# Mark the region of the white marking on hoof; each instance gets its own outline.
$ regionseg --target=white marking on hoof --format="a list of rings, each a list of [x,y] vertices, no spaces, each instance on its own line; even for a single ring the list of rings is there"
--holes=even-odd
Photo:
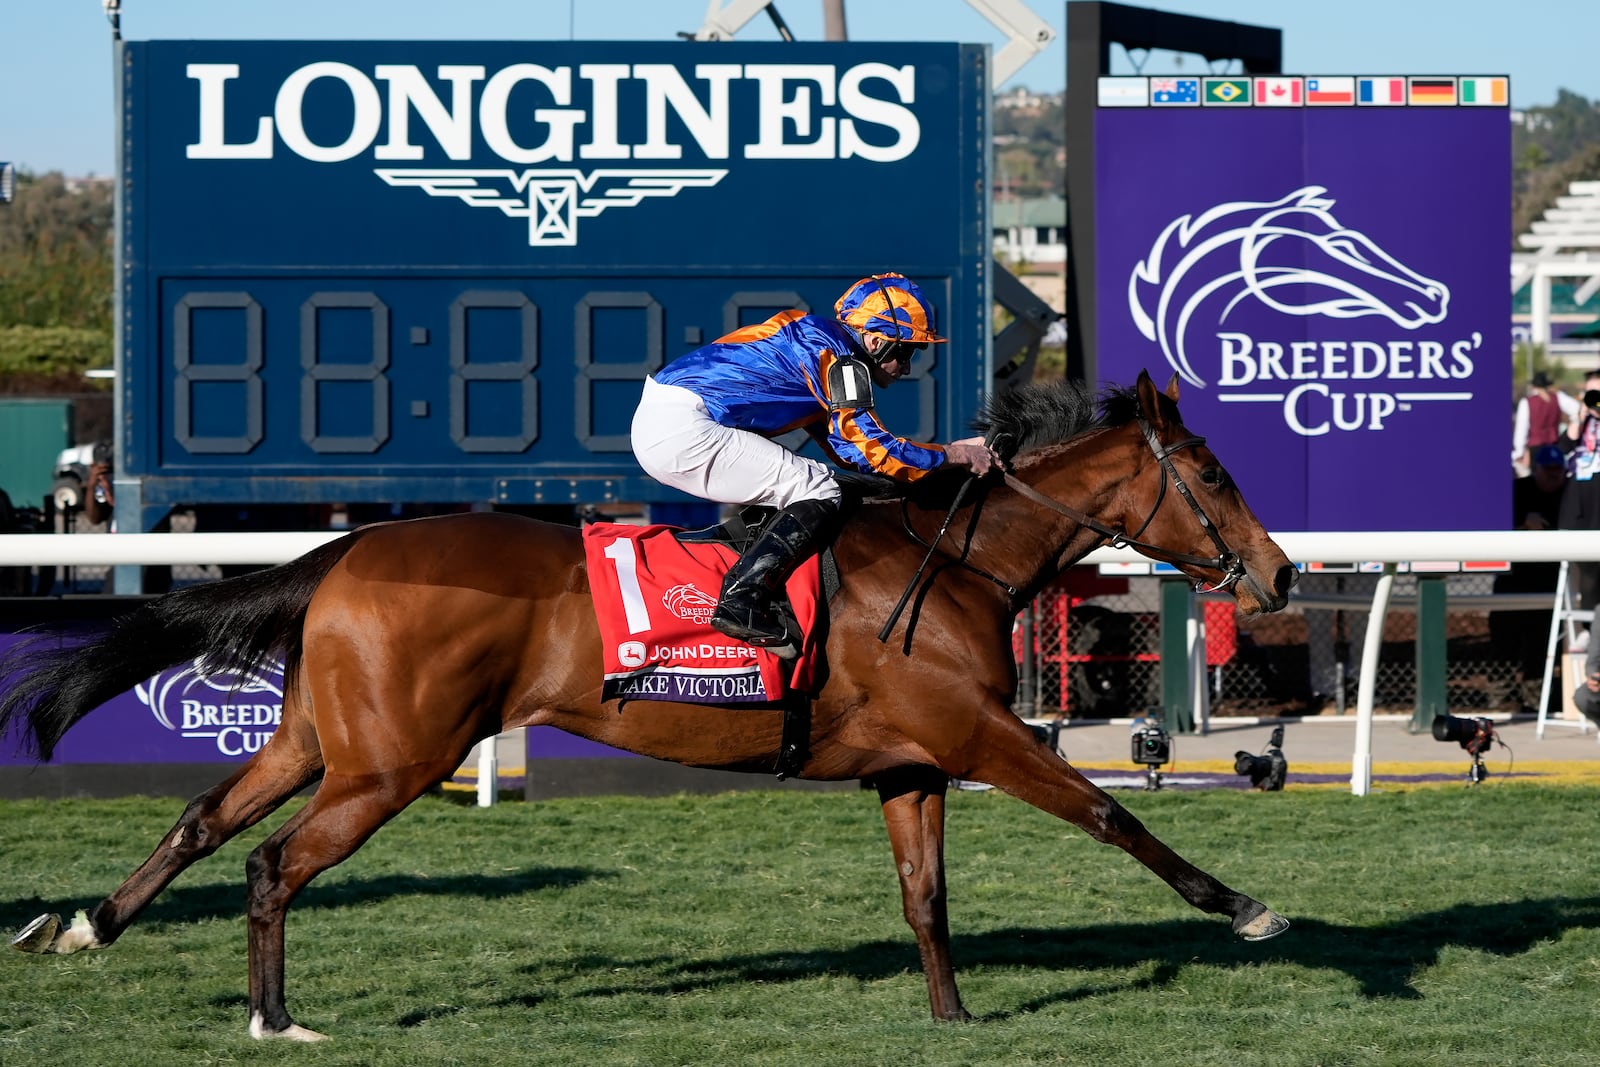
[[[1235,930],[1246,941],[1261,941],[1275,937],[1287,930],[1290,924],[1288,920],[1270,909],[1265,909],[1258,915]]]
[[[60,954],[70,954],[85,949],[102,947],[84,910],[77,910],[69,928],[62,932],[50,950]]]
[[[19,951],[38,954],[47,953],[60,930],[61,920],[57,914],[47,913],[36,918],[11,939],[11,945]]]
[[[252,1015],[249,1027],[249,1034],[253,1039],[262,1040],[273,1038],[287,1039],[307,1043],[327,1040],[329,1036],[295,1024],[282,1031],[270,1031],[266,1029],[263,1016],[259,1012]]]

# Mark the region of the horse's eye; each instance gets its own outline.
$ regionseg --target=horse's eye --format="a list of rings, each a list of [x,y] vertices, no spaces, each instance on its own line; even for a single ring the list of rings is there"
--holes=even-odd
[[[1200,479],[1203,484],[1213,488],[1221,488],[1227,483],[1226,473],[1220,467],[1208,466],[1201,471]]]

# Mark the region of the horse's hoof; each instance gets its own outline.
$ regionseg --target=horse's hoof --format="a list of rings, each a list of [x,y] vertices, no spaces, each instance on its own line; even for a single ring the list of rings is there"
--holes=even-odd
[[[283,1030],[268,1030],[262,1015],[258,1013],[252,1016],[249,1029],[250,1036],[256,1040],[283,1039],[309,1043],[327,1040],[329,1036],[292,1023]]]
[[[1233,931],[1247,941],[1261,941],[1273,938],[1287,930],[1290,924],[1287,919],[1257,902],[1254,907],[1237,917],[1233,924]]]
[[[11,939],[10,945],[20,951],[38,954],[48,953],[60,930],[62,921],[59,915],[48,913],[36,918]]]

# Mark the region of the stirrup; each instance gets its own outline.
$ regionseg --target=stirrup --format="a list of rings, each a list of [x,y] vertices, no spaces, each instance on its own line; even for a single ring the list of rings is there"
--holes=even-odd
[[[783,614],[774,607],[771,611],[772,618],[777,623],[778,633],[771,628],[759,628],[753,624],[755,620],[744,622],[730,613],[725,612],[720,602],[710,621],[710,625],[719,632],[731,638],[771,652],[783,659],[795,659],[798,654],[798,640]],[[755,612],[747,612],[747,617]]]

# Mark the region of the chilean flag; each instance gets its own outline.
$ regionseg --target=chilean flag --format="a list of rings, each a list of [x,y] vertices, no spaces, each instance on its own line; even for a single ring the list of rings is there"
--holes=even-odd
[[[1255,106],[1303,106],[1302,77],[1281,77],[1255,77]]]

